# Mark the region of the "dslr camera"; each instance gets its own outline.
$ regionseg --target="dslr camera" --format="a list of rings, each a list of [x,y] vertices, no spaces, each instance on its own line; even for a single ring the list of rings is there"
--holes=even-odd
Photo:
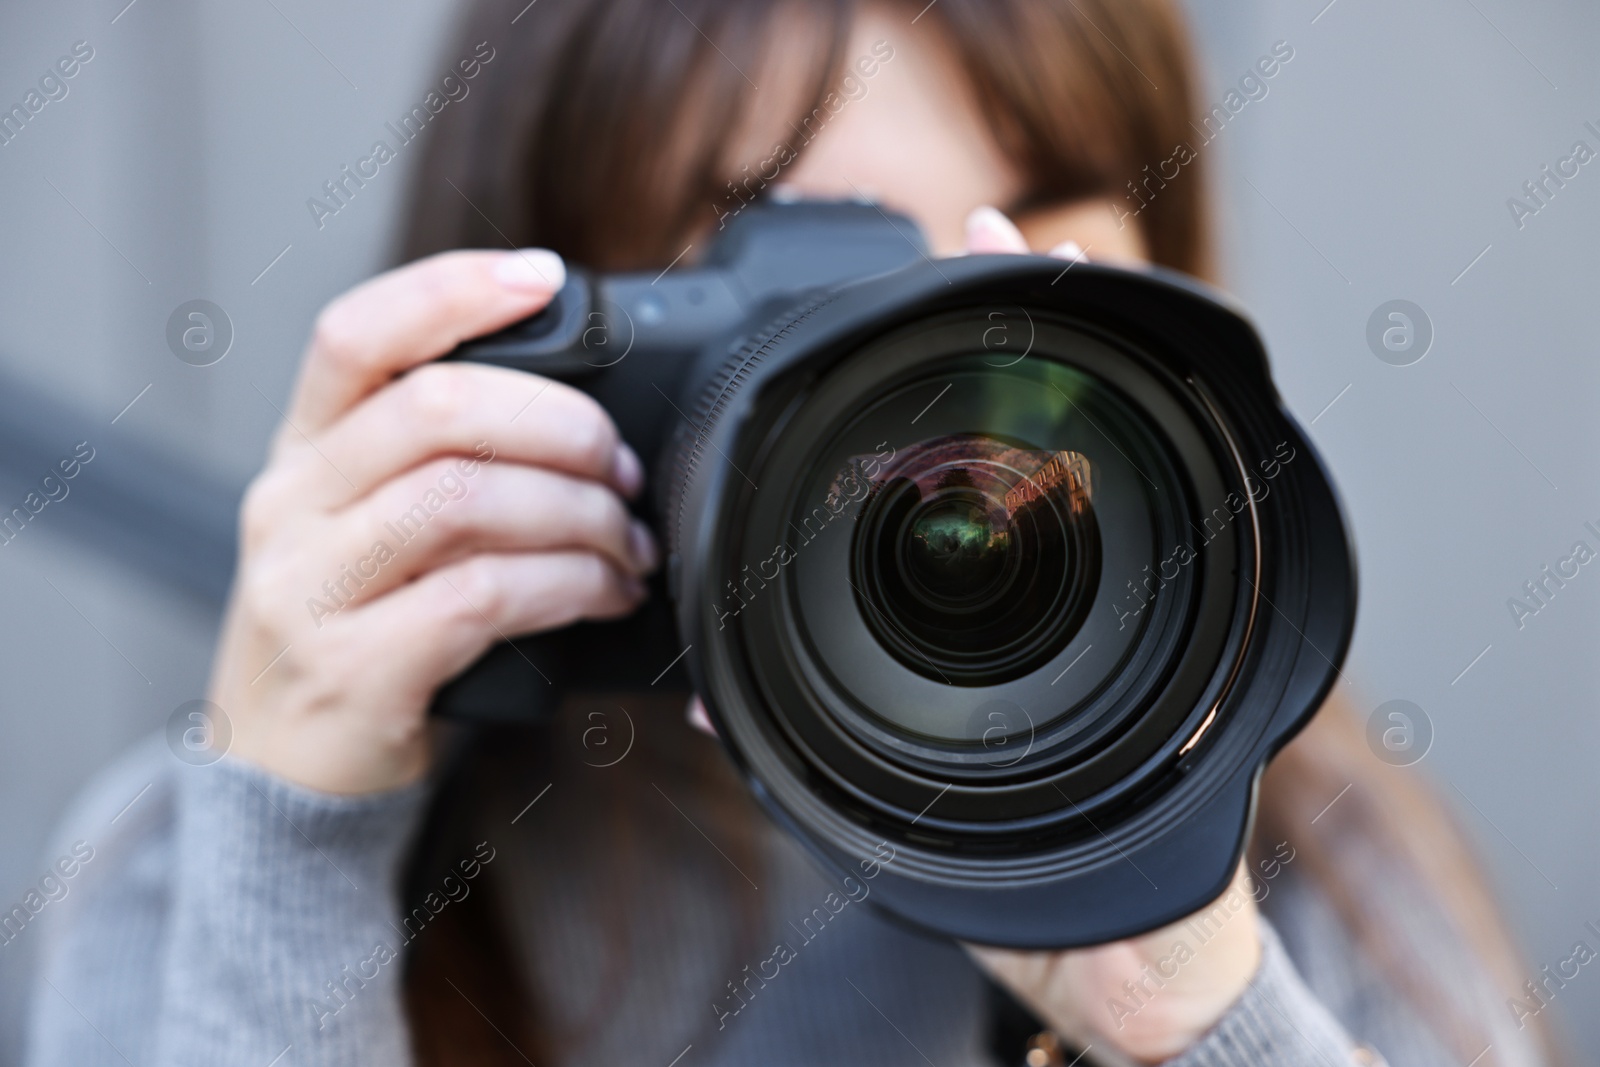
[[[1245,317],[1217,293],[1177,273],[1012,254],[932,260],[914,223],[866,202],[754,204],[728,223],[698,266],[655,274],[571,274],[543,312],[448,356],[531,371],[585,389],[605,406],[645,463],[650,488],[636,509],[657,530],[666,558],[649,602],[627,621],[583,624],[501,646],[440,692],[436,710],[449,717],[510,723],[548,720],[564,690],[695,689],[702,697],[722,741],[765,808],[840,877],[875,871],[873,901],[913,925],[976,943],[1034,949],[1091,945],[1142,933],[1196,911],[1224,892],[1246,846],[1261,769],[1317,709],[1339,669],[1354,625],[1354,562],[1339,502],[1322,462],[1277,397],[1261,341]]]

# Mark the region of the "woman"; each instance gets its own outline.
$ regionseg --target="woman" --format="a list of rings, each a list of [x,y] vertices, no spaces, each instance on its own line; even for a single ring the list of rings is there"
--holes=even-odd
[[[591,723],[619,703],[600,694],[574,697],[550,733],[441,737],[424,722],[432,692],[503,636],[624,615],[640,604],[658,549],[621,503],[642,487],[642,466],[601,409],[575,390],[497,368],[429,363],[457,343],[538,311],[562,282],[565,258],[599,269],[664,268],[703,247],[715,228],[778,180],[806,197],[871,195],[921,222],[936,252],[1046,250],[1209,273],[1200,155],[1132,201],[1131,182],[1191,141],[1188,46],[1165,0],[1017,0],[804,4],[774,0],[485,0],[462,36],[477,96],[438,124],[416,187],[406,259],[460,247],[542,246],[433,255],[356,287],[318,318],[289,417],[243,507],[241,565],[211,685],[234,730],[230,756],[209,768],[177,767],[160,748],[134,755],[93,790],[80,818],[98,820],[147,779],[160,786],[101,840],[98,881],[77,894],[47,959],[33,1028],[33,1063],[634,1063],[1015,1062],[1282,1063],[1529,1064],[1548,1060],[1538,1012],[1508,1012],[1521,971],[1459,840],[1428,795],[1367,755],[1345,709],[1329,707],[1268,773],[1250,857],[1213,932],[1171,966],[1183,924],[1124,943],[1068,953],[1013,953],[957,946],[905,931],[865,908],[816,909],[831,886],[753,807],[713,743],[683,723],[683,697],[626,703],[637,741],[621,760],[588,759]],[[425,528],[373,576],[309,613],[306,601],[368,552],[383,522],[433,491],[448,499]],[[777,977],[751,971],[778,938],[802,945]],[[403,907],[393,888],[409,866]]]

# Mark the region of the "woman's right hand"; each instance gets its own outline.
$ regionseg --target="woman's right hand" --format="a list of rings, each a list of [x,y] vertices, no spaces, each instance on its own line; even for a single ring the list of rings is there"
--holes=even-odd
[[[638,493],[644,478],[640,463],[597,402],[571,387],[525,373],[469,363],[431,363],[461,341],[496,330],[543,308],[565,279],[560,259],[547,251],[464,251],[436,255],[374,278],[333,301],[319,316],[290,410],[242,504],[240,563],[212,676],[211,697],[233,726],[231,753],[299,784],[333,793],[360,794],[398,787],[418,779],[429,763],[425,715],[435,690],[502,638],[626,614],[639,604],[657,553],[646,528],[630,517],[620,497]]]

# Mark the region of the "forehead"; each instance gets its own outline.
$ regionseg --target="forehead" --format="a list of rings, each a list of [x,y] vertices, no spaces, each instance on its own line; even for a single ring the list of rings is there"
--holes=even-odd
[[[748,105],[729,145],[727,194],[733,207],[773,185],[787,185],[796,195],[821,198],[867,197],[917,220],[936,254],[957,254],[965,249],[965,218],[983,204],[1005,208],[1022,198],[1028,185],[1021,168],[1008,159],[990,130],[955,49],[936,19],[919,19],[917,8],[870,4],[859,10],[849,27],[838,70],[828,76],[817,102],[819,68],[827,63],[830,29],[791,8],[776,15],[763,60],[750,68]],[[1015,219],[1033,250],[1045,251],[1068,239],[1107,261],[1144,261],[1148,255],[1140,227],[1119,222],[1106,199],[1096,199],[1041,206]]]
[[[1006,157],[988,128],[958,57],[935,21],[896,7],[867,6],[851,24],[840,70],[830,78],[820,105],[806,112],[816,65],[823,61],[827,45],[813,31],[809,48],[804,27],[779,28],[741,133],[735,139],[733,174],[757,174],[754,191],[770,182],[788,185],[800,196],[828,198],[868,197],[917,219],[937,254],[955,254],[965,249],[964,219],[976,206],[1013,204],[1024,192],[1025,180],[1019,168]],[[1016,220],[1033,248],[1042,252],[1069,238],[1108,260],[1143,260],[1145,250],[1137,227],[1118,225],[1107,204],[1097,201],[1044,207]]]
[[[817,51],[797,60],[798,48],[777,48],[763,69],[745,128],[737,140],[735,170],[771,157],[776,144],[792,146],[798,158],[774,179],[809,197],[869,197],[918,219],[937,248],[959,238],[961,222],[974,205],[1008,203],[1020,193],[1021,179],[985,127],[961,66],[932,20],[913,21],[899,9],[870,6],[861,11],[850,28],[840,71],[831,78],[820,106],[806,113],[807,63],[819,62]]]

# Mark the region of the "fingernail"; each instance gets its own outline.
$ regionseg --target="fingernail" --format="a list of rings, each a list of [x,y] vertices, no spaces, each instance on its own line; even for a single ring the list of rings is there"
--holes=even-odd
[[[647,526],[636,519],[631,525],[629,532],[629,541],[630,553],[644,572],[653,571],[659,559],[654,539]]]
[[[1055,246],[1049,251],[1049,255],[1056,258],[1070,259],[1074,261],[1086,259],[1083,248],[1075,241],[1067,240]]]
[[[1027,243],[1020,231],[1011,220],[993,206],[985,205],[973,210],[966,219],[966,233],[969,250],[973,252],[1028,252]]]
[[[711,722],[703,703],[697,695],[690,700],[686,708],[686,719],[691,726],[713,737],[718,736],[714,726]]]
[[[636,495],[643,487],[644,473],[639,456],[624,442],[619,444],[614,457],[612,476],[615,484],[629,497]]]
[[[546,249],[528,248],[504,254],[494,268],[495,279],[502,287],[515,292],[535,292],[552,293],[561,288],[567,278],[564,263],[559,255]]]

